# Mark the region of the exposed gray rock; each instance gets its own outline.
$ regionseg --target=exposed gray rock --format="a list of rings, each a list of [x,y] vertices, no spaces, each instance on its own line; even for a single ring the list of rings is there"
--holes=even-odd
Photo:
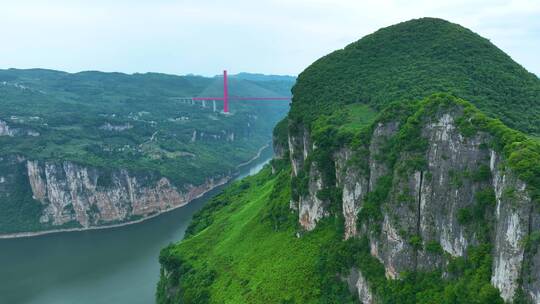
[[[274,153],[274,158],[279,159],[283,159],[288,151],[288,146],[284,146],[279,142],[275,136],[273,136],[272,141],[272,145]]]
[[[353,293],[358,294],[358,298],[362,304],[372,304],[376,303],[375,298],[370,288],[369,284],[362,274],[359,270],[355,268],[351,268],[350,272],[346,279],[349,289]]]
[[[288,139],[292,170],[294,176],[297,176],[299,171],[302,169],[305,160],[309,154],[311,150],[311,144],[309,136],[309,132],[303,125],[299,125],[295,133],[289,132]]]
[[[11,157],[2,159],[3,166],[10,166],[13,174],[1,177],[6,181],[5,185],[0,183],[0,189],[3,194],[8,195],[16,188],[25,183],[14,181],[19,176],[23,176],[27,179],[26,183],[31,196],[42,204],[43,210],[39,220],[44,226],[52,228],[66,224],[78,223],[83,228],[126,222],[159,213],[185,204],[216,186],[225,183],[230,177],[211,178],[201,185],[186,185],[181,189],[172,184],[168,179],[150,173],[146,174],[134,174],[126,170],[119,169],[110,171],[84,166],[67,161],[59,163],[28,160],[21,157],[15,158]],[[26,167],[26,172],[14,172],[19,165]]]
[[[217,133],[204,132],[199,130],[193,130],[190,141],[194,142],[202,140],[223,140],[229,142],[235,141],[236,135],[234,132],[230,131],[222,130],[221,132]]]
[[[6,121],[0,120],[0,136],[7,136],[11,137],[18,136],[29,136],[36,137],[40,135],[40,133],[36,131],[28,129],[13,128],[8,125]]]
[[[344,219],[345,231],[344,239],[347,239],[357,235],[357,222],[358,214],[362,207],[362,200],[369,190],[369,177],[357,167],[351,164],[352,150],[345,148],[339,151],[335,156],[336,162],[336,178],[338,185],[342,189],[342,207]]]
[[[377,247],[375,256],[382,262],[385,267],[387,277],[393,279],[398,278],[400,273],[406,270],[414,269],[416,265],[416,251],[410,243],[409,238],[417,234],[418,214],[417,206],[415,201],[402,201],[397,197],[405,193],[412,196],[418,193],[421,183],[421,172],[416,172],[408,179],[399,179],[396,172],[394,179],[393,190],[389,201],[383,209],[383,219],[380,235],[371,234],[371,245],[372,251]]]
[[[15,135],[14,132],[5,121],[1,120],[0,121],[0,136],[8,136],[12,137]]]
[[[490,134],[481,132],[468,136],[462,135],[455,122],[462,114],[461,109],[453,108],[425,119],[421,127],[421,137],[427,141],[428,147],[421,155],[402,153],[391,171],[384,159],[385,147],[390,139],[398,133],[400,125],[396,122],[378,123],[374,128],[367,152],[358,152],[344,146],[333,155],[336,172],[336,185],[342,192],[342,207],[344,219],[344,238],[368,236],[371,248],[371,254],[383,263],[388,278],[398,278],[403,271],[427,271],[444,268],[448,261],[447,255],[454,257],[466,257],[469,247],[480,244],[478,232],[471,228],[473,224],[458,221],[461,209],[472,210],[477,202],[477,195],[495,191],[496,207],[487,206],[486,215],[493,227],[493,266],[491,283],[499,289],[504,300],[510,302],[521,287],[533,303],[540,303],[540,248],[534,248],[527,252],[524,245],[532,232],[540,230],[540,216],[537,211],[533,212],[533,205],[525,183],[504,165],[505,161],[502,156],[488,148],[492,139]],[[321,218],[329,215],[327,203],[317,198],[317,192],[329,185],[324,185],[316,163],[310,163],[308,194],[300,196],[298,203],[291,202],[291,208],[298,206],[300,225],[307,230],[313,230]],[[381,205],[382,219],[377,230],[367,229],[363,223],[358,223],[358,216],[367,194],[375,189],[382,176],[392,176],[392,183],[388,199]],[[291,162],[294,177],[304,168],[307,157],[316,147],[310,143],[310,136],[304,127],[299,127],[288,137]],[[368,287],[359,270],[354,270],[348,278],[349,287],[357,283],[358,295],[366,301],[374,301]],[[422,171],[407,169],[407,162],[414,157],[419,157],[427,162]],[[427,251],[426,246],[440,245],[443,252]],[[351,162],[356,157],[356,165]],[[416,244],[412,243],[413,236]]]
[[[423,241],[424,246],[430,242],[440,244],[444,251],[455,257],[464,256],[469,246],[478,244],[477,236],[468,232],[465,226],[458,223],[458,214],[461,208],[471,208],[475,203],[475,197],[477,192],[484,189],[489,189],[489,179],[473,181],[470,176],[479,171],[482,166],[487,167],[489,160],[489,151],[481,146],[488,141],[488,135],[481,133],[467,139],[456,129],[453,116],[448,113],[445,113],[424,127],[422,131],[423,137],[428,139],[429,143],[427,154],[427,169],[424,175],[420,197],[420,225],[419,233]],[[441,256],[436,256],[426,251],[420,251],[418,268],[425,270],[432,270],[442,265]]]
[[[501,291],[501,296],[507,301],[511,300],[519,287],[519,280],[523,263],[524,255],[524,243],[525,239],[529,233],[532,208],[531,200],[527,192],[525,183],[516,178],[512,172],[506,170],[502,161],[496,152],[491,151],[490,168],[493,175],[493,185],[496,199],[494,249],[494,258],[491,283]]]
[[[132,126],[130,123],[119,125],[114,125],[108,122],[98,128],[100,129],[108,131],[124,131],[133,128],[133,124]]]
[[[534,303],[540,303],[540,240],[536,239],[540,236],[540,213],[539,206],[533,203],[533,207],[529,215],[529,232],[528,237],[534,236],[529,241],[529,249],[525,251],[524,262],[521,271],[522,275],[523,289],[526,296]]]
[[[301,226],[308,231],[312,230],[316,227],[316,223],[323,217],[329,213],[324,209],[327,203],[318,198],[317,194],[323,187],[323,183],[320,171],[317,168],[317,166],[314,162],[311,166],[310,170],[308,186],[308,193],[305,195],[301,195],[299,201],[299,221]]]

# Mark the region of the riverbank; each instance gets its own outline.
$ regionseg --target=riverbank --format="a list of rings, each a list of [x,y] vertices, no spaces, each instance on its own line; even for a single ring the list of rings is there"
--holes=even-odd
[[[214,185],[188,201],[180,205],[160,211],[152,215],[135,220],[117,224],[80,228],[68,228],[29,232],[22,232],[0,235],[0,239],[7,239],[26,238],[65,232],[76,232],[107,229],[122,227],[130,225],[137,224],[156,217],[172,211],[185,206],[197,199],[202,197],[213,190],[230,182],[241,173],[237,171],[231,175],[221,178],[221,180]],[[236,166],[237,170],[253,163],[260,158],[265,149],[271,148],[270,143],[267,143],[259,149],[254,157],[247,161]]]

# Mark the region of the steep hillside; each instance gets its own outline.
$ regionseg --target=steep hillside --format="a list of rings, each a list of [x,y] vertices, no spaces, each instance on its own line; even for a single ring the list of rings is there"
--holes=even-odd
[[[461,27],[439,19],[419,19],[385,28],[319,60],[299,75],[289,119],[279,123],[274,130],[275,159],[266,171],[229,189],[194,217],[188,238],[163,250],[160,257],[162,272],[157,294],[159,303],[378,303],[540,303],[540,142],[530,135],[537,132],[539,107],[538,78],[527,72],[484,39]],[[498,119],[522,130],[511,129]]]
[[[222,79],[196,76],[178,76],[152,73],[128,75],[119,73],[83,72],[74,74],[48,70],[0,70],[0,206],[0,234],[67,227],[84,227],[114,224],[138,219],[183,204],[229,178],[239,165],[248,161],[256,155],[259,149],[270,141],[272,128],[286,113],[289,105],[283,104],[261,108],[245,102],[237,102],[231,105],[232,115],[221,114],[221,102],[194,102],[183,97],[222,95]],[[294,82],[292,77],[275,83],[273,77],[263,80],[244,80],[233,75],[230,82],[230,94],[244,96],[277,96],[289,90]]]
[[[363,142],[335,149],[336,187],[328,187],[326,177],[313,168],[298,202],[291,204],[290,167],[287,158],[275,159],[271,167],[254,177],[238,183],[216,198],[193,219],[186,240],[163,250],[160,257],[162,276],[158,290],[158,303],[176,303],[181,299],[190,303],[355,303],[360,300],[366,303],[502,303],[502,296],[519,304],[538,301],[538,234],[540,230],[540,215],[537,204],[540,184],[540,144],[484,115],[468,103],[446,95],[438,95],[406,107],[386,110],[364,129]],[[318,163],[310,163],[312,168],[318,167]]]

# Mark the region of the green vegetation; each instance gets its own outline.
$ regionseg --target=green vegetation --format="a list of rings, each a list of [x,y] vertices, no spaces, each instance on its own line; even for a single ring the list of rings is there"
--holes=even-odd
[[[540,203],[540,142],[536,139],[540,133],[540,79],[525,70],[487,40],[460,26],[439,19],[423,18],[385,28],[317,61],[301,74],[293,90],[294,98],[288,121],[281,121],[273,132],[280,145],[286,146],[287,133],[301,137],[306,127],[314,147],[297,176],[292,178],[286,160],[273,161],[278,173],[271,175],[269,167],[259,174],[229,188],[199,213],[189,229],[189,238],[162,251],[163,265],[157,297],[159,303],[353,303],[358,300],[348,290],[344,277],[354,268],[359,269],[379,303],[503,304],[499,291],[490,284],[492,265],[492,216],[495,205],[495,194],[490,184],[491,170],[484,164],[466,171],[449,172],[453,186],[458,188],[471,181],[479,185],[472,206],[458,210],[457,219],[479,242],[469,247],[464,257],[455,258],[446,253],[438,241],[422,239],[420,235],[403,227],[399,232],[416,254],[424,253],[441,259],[443,266],[433,271],[416,271],[401,273],[398,280],[386,279],[384,266],[372,255],[369,238],[380,232],[384,211],[395,206],[389,203],[414,203],[416,198],[409,193],[391,193],[392,188],[412,173],[422,171],[426,180],[434,178],[427,169],[425,154],[429,142],[421,136],[422,127],[443,112],[454,114],[459,132],[467,139],[480,133],[489,140],[480,148],[496,150],[505,160],[504,165],[524,181],[534,202]],[[354,155],[349,164],[368,174],[367,157],[373,157],[389,169],[364,198],[358,217],[360,236],[344,241],[340,190],[336,185],[335,154],[346,146]],[[325,201],[330,215],[318,222],[315,230],[306,233],[297,227],[298,213],[289,209],[289,201],[307,193],[310,170],[314,167],[321,173],[324,188],[317,193],[318,198]],[[378,123],[399,122],[399,132],[382,143],[380,155],[369,155],[372,134]],[[528,254],[538,249],[540,237],[533,232],[524,244]],[[506,189],[503,194],[509,197],[517,195],[515,189]],[[518,293],[516,303],[526,303],[524,295]]]
[[[359,40],[316,61],[299,75],[297,83],[293,89],[294,98],[290,116],[293,121],[309,125],[322,114],[331,113],[347,104],[358,103],[368,104],[379,110],[396,101],[414,101],[438,92],[446,92],[469,101],[489,115],[501,119],[506,125],[530,134],[540,135],[540,103],[540,81],[537,76],[528,72],[488,40],[458,25],[440,19],[424,18],[405,22],[384,28]]]
[[[365,196],[364,203],[362,210],[359,213],[359,219],[358,224],[362,224],[367,223],[372,231],[377,232],[380,228],[380,224],[383,219],[383,215],[381,210],[381,206],[383,202],[387,199],[390,189],[392,185],[392,176],[386,175],[387,176],[380,177],[374,189]]]
[[[0,136],[0,159],[23,155],[26,159],[56,162],[69,161],[102,169],[97,186],[108,186],[112,183],[109,173],[118,168],[128,169],[135,175],[158,177],[165,176],[181,189],[188,184],[200,185],[209,177],[228,175],[236,170],[238,165],[251,159],[262,146],[270,142],[273,127],[285,114],[288,109],[288,104],[269,107],[258,107],[251,103],[231,101],[232,116],[220,113],[222,106],[218,100],[216,112],[211,102],[194,104],[180,98],[196,96],[219,96],[222,92],[222,81],[219,77],[179,76],[152,73],[127,75],[119,73],[85,72],[72,74],[48,70],[10,70],[0,70],[0,123],[6,123],[13,134]],[[16,185],[3,191],[11,196],[0,194],[0,233],[39,230],[38,221],[42,206],[32,199],[29,184],[19,180]],[[293,77],[255,75],[230,76],[230,94],[240,96],[288,96],[294,81]],[[2,176],[11,173],[7,167]]]
[[[13,137],[0,136],[0,155],[23,155],[31,159],[64,160],[105,168],[126,168],[137,171],[154,171],[170,178],[178,185],[189,183],[200,184],[207,176],[219,175],[234,169],[236,165],[250,159],[260,147],[269,141],[272,128],[287,111],[288,106],[268,107],[257,107],[244,103],[235,103],[232,107],[233,115],[227,116],[213,111],[211,101],[204,107],[187,103],[178,98],[203,95],[219,96],[222,84],[219,78],[207,78],[195,76],[176,76],[150,73],[129,75],[117,73],[85,72],[73,74],[44,70],[0,70],[0,112],[0,120],[5,121],[13,129],[17,129],[19,134]],[[276,85],[271,76],[257,82],[232,77],[230,83],[231,94],[246,96],[260,95],[277,96],[290,89],[295,79],[281,80]],[[27,136],[27,131],[37,132],[40,136]],[[277,91],[265,89],[272,82]],[[234,132],[234,141],[226,138]],[[219,112],[223,106],[217,102]]]
[[[271,175],[271,168],[266,168],[259,174],[232,185],[202,210],[200,214],[207,214],[211,219],[202,219],[208,216],[196,216],[189,229],[192,234],[179,245],[170,246],[163,250],[160,257],[163,267],[157,298],[159,303],[311,303],[321,295],[315,264],[327,241],[336,236],[333,229],[324,229],[300,238],[295,237],[296,225],[294,219],[286,220],[276,229],[275,219],[272,215],[279,204],[287,207],[290,190],[288,183],[290,171],[285,167],[276,175]],[[175,292],[174,297],[166,298],[171,291]],[[205,295],[196,295],[201,290],[206,290]],[[201,222],[211,221],[211,226]]]
[[[444,280],[440,271],[403,273],[399,280],[387,280],[383,265],[370,254],[370,247],[366,237],[342,241],[342,220],[339,210],[332,210],[332,216],[320,222],[314,231],[297,238],[296,214],[289,210],[290,186],[290,171],[286,160],[273,160],[278,172],[273,176],[268,168],[257,175],[236,183],[214,199],[196,215],[188,230],[188,238],[177,245],[171,245],[162,251],[162,256],[165,260],[158,292],[158,303],[173,303],[178,300],[193,303],[353,303],[354,299],[337,273],[347,274],[353,266],[360,269],[380,303],[503,303],[498,291],[490,283],[492,261],[489,235],[488,208],[493,211],[495,196],[490,187],[477,191],[473,207],[458,211],[458,221],[474,229],[482,243],[476,247],[469,249],[467,258],[449,258],[447,270],[450,275]],[[398,164],[397,160],[401,152],[422,151],[424,145],[406,144],[417,131],[419,125],[442,111],[460,112],[478,122],[470,132],[486,132],[493,136],[492,146],[519,159],[519,150],[506,149],[499,135],[510,131],[515,135],[512,139],[521,138],[518,133],[484,115],[467,102],[445,94],[438,94],[407,106],[407,111],[386,110],[366,128],[370,129],[381,120],[402,119],[407,122],[388,147],[390,164]],[[381,177],[375,189],[367,195],[359,217],[359,224],[366,224],[376,233],[382,219],[381,204],[386,200],[392,185],[392,175]],[[424,243],[419,235],[408,235],[408,242],[417,250],[424,250],[432,254],[444,255],[441,244],[431,241]],[[537,170],[540,158],[531,157],[528,168],[507,163],[522,176],[538,176],[522,170]],[[489,178],[485,168],[481,166],[465,176],[478,181],[484,181]],[[535,143],[525,136],[525,142],[514,146],[530,145],[529,149],[540,152]],[[529,184],[533,193],[536,185],[532,178]],[[408,118],[393,115],[408,113]],[[363,134],[363,130],[357,130],[358,137]],[[330,194],[324,198],[334,201]],[[176,296],[170,297],[172,291]]]
[[[400,280],[386,280],[384,266],[370,254],[367,237],[343,241],[338,228],[341,224],[330,219],[323,220],[315,230],[299,238],[295,236],[296,228],[295,217],[287,217],[290,189],[287,185],[290,172],[288,166],[282,165],[280,171],[273,176],[269,167],[257,175],[236,183],[219,195],[196,216],[190,226],[187,238],[179,244],[172,244],[162,250],[160,257],[162,269],[157,295],[158,303],[355,303],[344,282],[336,273],[346,274],[352,266],[361,269],[380,303],[476,303],[480,304],[503,303],[497,290],[490,285],[491,259],[489,246],[483,245],[469,250],[469,257],[452,259],[448,267],[450,278],[443,280],[440,272],[405,273]],[[430,242],[425,246],[428,252],[440,254],[442,249],[439,243]],[[279,226],[275,225],[275,206],[281,206],[284,217]],[[422,243],[418,236],[412,236],[409,240],[420,248]]]
[[[379,303],[403,303],[407,304],[420,303],[426,304],[437,303],[446,304],[461,303],[494,304],[503,302],[497,289],[490,285],[491,263],[490,250],[489,246],[481,246],[470,249],[468,259],[460,258],[452,259],[448,267],[449,279],[443,279],[440,272],[419,272],[403,273],[400,280],[386,280],[384,266],[374,257],[370,254],[368,241],[366,237],[359,239],[352,239],[345,242],[335,242],[328,249],[330,257],[326,260],[334,262],[334,267],[328,271],[328,277],[333,273],[346,271],[353,265],[359,267],[374,293]],[[319,303],[347,303],[339,301],[334,293],[325,297],[334,297],[327,301],[319,301]],[[334,278],[334,284],[339,284],[339,280]]]
[[[37,230],[40,228],[39,220],[43,207],[40,202],[33,199],[31,193],[26,190],[29,186],[27,178],[23,173],[24,168],[21,166],[14,168],[12,166],[8,166],[6,162],[0,162],[0,172],[6,172],[15,171],[16,175],[15,187],[8,193],[0,186],[0,199],[2,211],[0,214],[0,231],[10,231],[14,227],[18,227],[22,226]]]

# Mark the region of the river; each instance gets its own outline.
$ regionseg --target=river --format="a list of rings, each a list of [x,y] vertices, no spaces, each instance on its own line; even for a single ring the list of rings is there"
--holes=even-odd
[[[169,243],[181,240],[193,214],[204,206],[207,200],[221,191],[223,185],[185,206],[140,223],[116,228],[75,232],[65,232],[28,238],[0,240],[0,304],[15,304],[129,304],[143,304],[154,303],[155,288],[159,277],[159,266],[158,261],[159,251]],[[266,149],[258,160],[242,169],[237,179],[256,173],[271,159],[271,149]]]

